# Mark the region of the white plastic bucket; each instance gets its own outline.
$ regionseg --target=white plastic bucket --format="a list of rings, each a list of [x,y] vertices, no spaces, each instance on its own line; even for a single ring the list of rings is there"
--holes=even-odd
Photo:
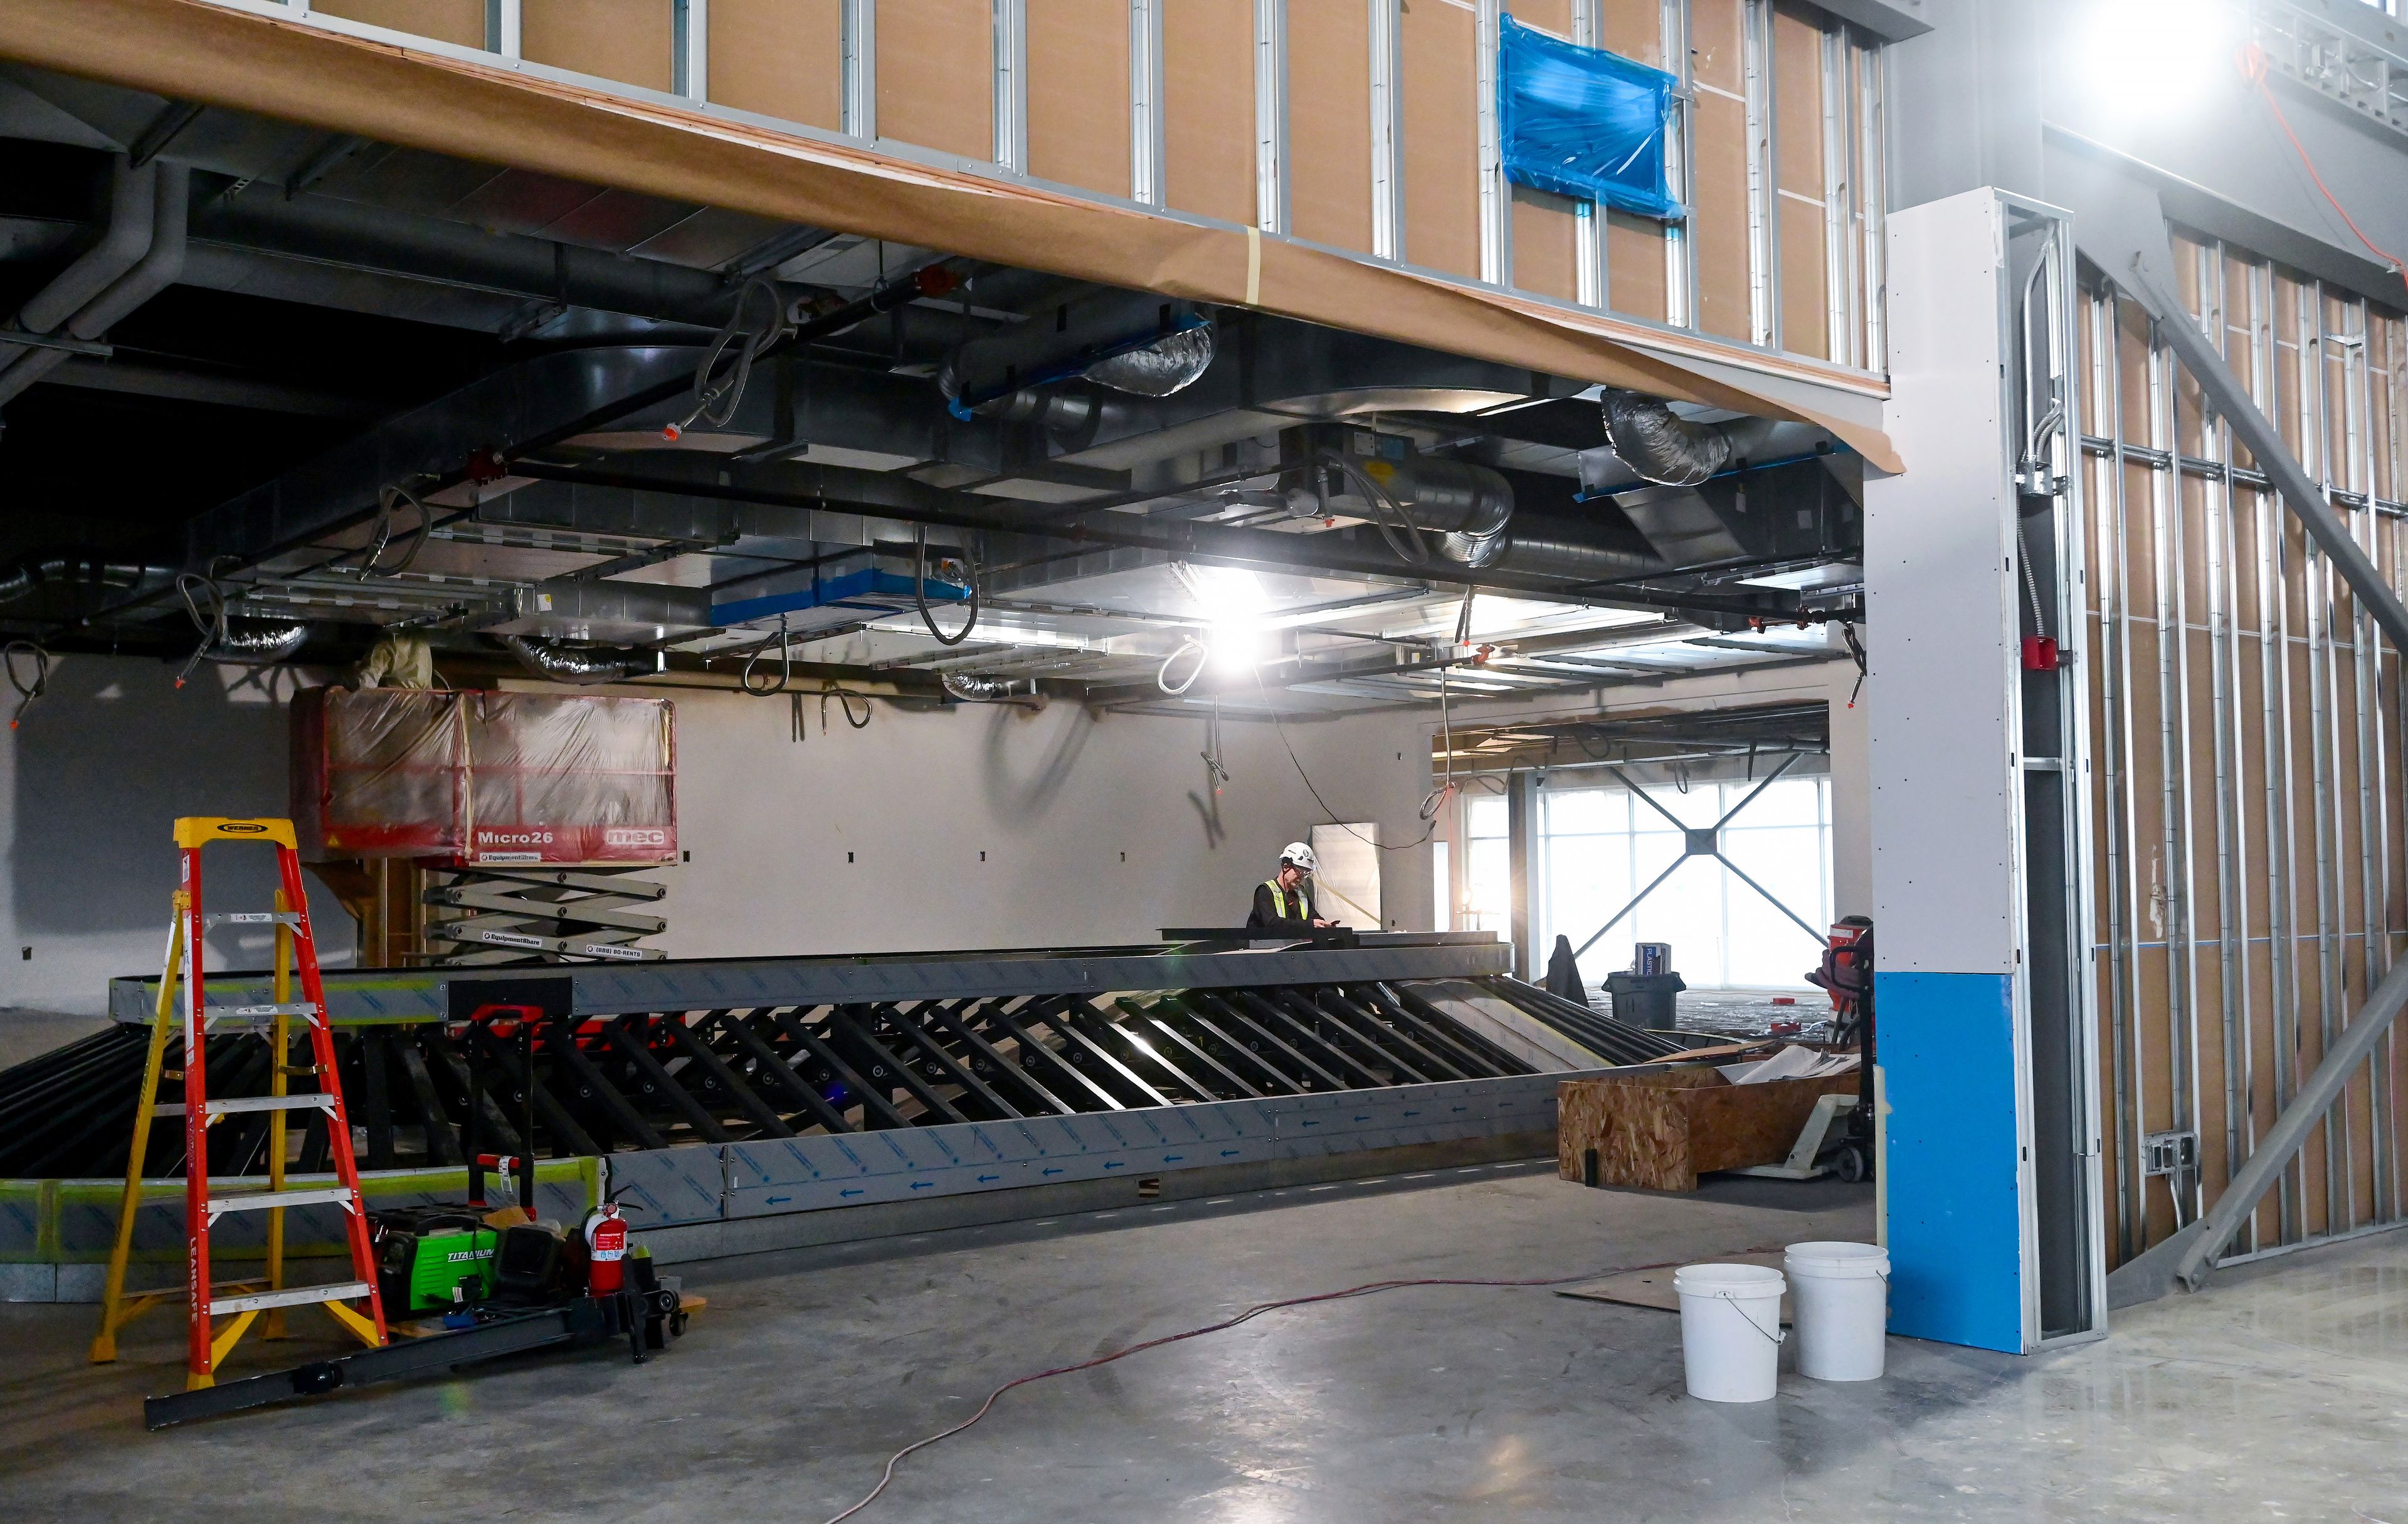
[[[1885,1250],[1876,1245],[1844,1242],[1808,1242],[1788,1246],[1784,1265],[1792,1286],[1799,1373],[1814,1379],[1838,1382],[1873,1380],[1884,1374],[1888,1259]]]
[[[1675,1273],[1674,1287],[1679,1297],[1687,1392],[1696,1399],[1726,1402],[1767,1402],[1775,1395],[1781,1341],[1780,1306],[1785,1285],[1783,1272],[1766,1266],[1701,1264],[1681,1267]]]

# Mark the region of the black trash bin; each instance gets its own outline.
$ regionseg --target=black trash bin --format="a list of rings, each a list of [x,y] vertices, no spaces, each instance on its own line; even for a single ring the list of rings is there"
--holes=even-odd
[[[1609,973],[1606,980],[1613,1018],[1625,1024],[1657,1030],[1672,1030],[1676,1025],[1676,996],[1687,986],[1678,972],[1649,975],[1624,970]]]

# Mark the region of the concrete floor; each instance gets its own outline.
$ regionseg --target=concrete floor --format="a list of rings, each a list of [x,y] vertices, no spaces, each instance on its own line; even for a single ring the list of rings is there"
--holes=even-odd
[[[2408,1238],[2391,1234],[2224,1275],[2209,1293],[2124,1315],[2111,1341],[2029,1360],[1893,1340],[1886,1380],[1835,1387],[1784,1374],[1779,1400],[1751,1408],[1699,1403],[1683,1396],[1677,1316],[1521,1289],[1417,1288],[1267,1316],[1234,1330],[1011,1393],[981,1428],[914,1457],[864,1520],[1145,1521],[1283,1524],[1469,1520],[2360,1520],[2408,1524]],[[680,1346],[640,1369],[609,1352],[526,1360],[477,1376],[363,1392],[149,1436],[138,1428],[138,1395],[176,1382],[179,1330],[155,1320],[112,1371],[81,1363],[91,1308],[0,1306],[0,1517],[19,1524],[185,1516],[280,1520],[714,1520],[818,1524],[861,1495],[894,1447],[962,1418],[1002,1379],[1214,1318],[1251,1301],[1400,1275],[1539,1276],[1866,1233],[1871,1213],[1860,1187],[1726,1180],[1686,1200],[1578,1188],[1519,1164],[1447,1174],[687,1267],[712,1303]]]

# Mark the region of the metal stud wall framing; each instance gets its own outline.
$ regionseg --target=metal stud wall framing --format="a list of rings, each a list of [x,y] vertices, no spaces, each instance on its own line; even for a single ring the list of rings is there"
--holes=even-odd
[[[2093,776],[2100,891],[2094,952],[2114,1101],[2106,1141],[2114,1259],[2129,1259],[2211,1204],[2408,939],[2408,841],[2402,839],[2401,766],[2408,727],[2400,661],[2185,374],[2136,304],[2092,290],[2085,295],[2083,367],[2092,581],[2087,597],[2100,765]],[[2182,296],[2397,590],[2408,559],[2408,325],[2401,317],[2219,244],[2176,237]],[[2388,1035],[2228,1251],[2228,1263],[2402,1222],[2401,1043]]]
[[[1808,358],[1870,374],[1882,371],[1877,266],[1881,239],[1881,41],[1798,0],[1784,10],[1811,18],[1825,35],[1819,107],[1828,167],[1828,341]],[[710,73],[711,0],[658,0],[671,17],[666,93],[529,61],[523,56],[523,0],[486,0],[482,50],[428,38],[408,39],[435,52],[498,57],[609,93],[631,92],[820,137],[827,131],[735,108],[716,96]],[[1753,347],[1781,350],[1780,199],[1774,177],[1776,102],[1768,49],[1773,0],[1740,0],[1748,17],[1748,305]],[[1367,258],[1413,265],[1405,234],[1402,130],[1416,109],[1398,51],[1398,0],[1358,0],[1369,7],[1371,132],[1364,173],[1374,214]],[[1290,57],[1288,0],[1254,0],[1254,223],[1268,235],[1292,235],[1288,95],[1307,80],[1312,62]],[[1127,185],[1094,191],[1102,199],[1185,213],[1168,202],[1163,41],[1165,0],[1132,0],[1127,14],[1129,174]],[[1478,280],[1513,284],[1513,196],[1498,162],[1496,48],[1503,0],[1468,0],[1476,16],[1473,93],[1478,114]],[[991,0],[992,140],[982,165],[1009,178],[1029,174],[1028,0]],[[837,0],[840,22],[827,65],[841,91],[841,136],[866,145],[956,163],[952,154],[881,135],[877,0]],[[1684,205],[1697,200],[1690,45],[1694,0],[1659,0],[1663,57],[1681,83],[1668,144],[1669,181]],[[1663,225],[1663,310],[1623,314],[1693,331],[1698,327],[1697,237],[1678,221]],[[1610,311],[1612,296],[1606,219],[1595,205],[1578,208],[1574,280],[1567,305]],[[219,0],[215,3],[390,42],[403,34],[313,10],[305,0]],[[1601,47],[1605,0],[1571,0],[1572,40]]]

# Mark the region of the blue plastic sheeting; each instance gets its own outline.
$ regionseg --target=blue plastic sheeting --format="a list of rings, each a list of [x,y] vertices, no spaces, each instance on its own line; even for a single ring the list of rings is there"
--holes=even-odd
[[[1501,19],[1498,105],[1503,165],[1510,180],[1534,188],[1664,221],[1682,218],[1685,210],[1667,189],[1667,122],[1677,81],[1672,76],[1603,50],[1579,47],[1521,24],[1508,15]]]
[[[1876,971],[1877,1055],[1883,1084],[1888,1251],[1891,1260],[1889,1330],[1893,1333],[2017,1354],[2024,1353],[2019,1154],[2012,994],[2009,977],[1994,974]]]

